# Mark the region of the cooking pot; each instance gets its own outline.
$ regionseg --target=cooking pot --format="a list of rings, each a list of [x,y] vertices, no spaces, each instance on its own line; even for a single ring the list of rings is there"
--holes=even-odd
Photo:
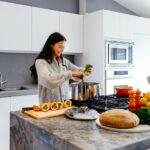
[[[117,95],[122,96],[128,96],[128,91],[133,89],[133,87],[129,86],[125,87],[117,87],[115,88],[116,92]]]
[[[73,82],[72,84],[71,82],[71,87],[72,99],[75,100],[87,100],[92,99],[96,96],[99,96],[101,92],[100,91],[100,84],[96,82]]]

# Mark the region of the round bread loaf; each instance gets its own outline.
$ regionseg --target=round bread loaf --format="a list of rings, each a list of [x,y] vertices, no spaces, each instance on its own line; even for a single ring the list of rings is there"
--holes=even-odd
[[[139,125],[139,119],[137,115],[127,110],[121,109],[113,109],[102,113],[100,116],[99,120],[102,125],[113,128],[122,128],[120,129],[130,128],[137,127],[135,126]]]

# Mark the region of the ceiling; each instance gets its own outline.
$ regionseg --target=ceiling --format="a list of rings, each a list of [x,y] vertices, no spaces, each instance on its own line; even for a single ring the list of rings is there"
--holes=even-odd
[[[128,9],[138,15],[144,17],[150,18],[150,0],[113,0],[118,3],[124,7]]]

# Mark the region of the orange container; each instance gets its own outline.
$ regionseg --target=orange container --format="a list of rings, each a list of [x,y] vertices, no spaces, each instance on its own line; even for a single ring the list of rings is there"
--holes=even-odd
[[[120,96],[128,96],[128,91],[133,89],[133,87],[129,86],[127,87],[118,87],[114,88],[116,89],[116,94]]]

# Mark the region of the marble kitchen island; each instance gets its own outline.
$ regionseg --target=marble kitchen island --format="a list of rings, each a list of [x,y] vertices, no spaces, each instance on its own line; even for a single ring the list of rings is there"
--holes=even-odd
[[[106,150],[115,149],[128,150],[132,149],[139,150],[144,150],[150,148],[150,132],[136,133],[122,133],[114,132],[102,129],[97,126],[96,125],[95,121],[81,121],[73,120],[69,119],[64,116],[42,119],[37,120],[30,117],[26,115],[19,111],[15,112],[11,112],[10,119],[10,126],[11,124],[10,133],[10,150]]]

